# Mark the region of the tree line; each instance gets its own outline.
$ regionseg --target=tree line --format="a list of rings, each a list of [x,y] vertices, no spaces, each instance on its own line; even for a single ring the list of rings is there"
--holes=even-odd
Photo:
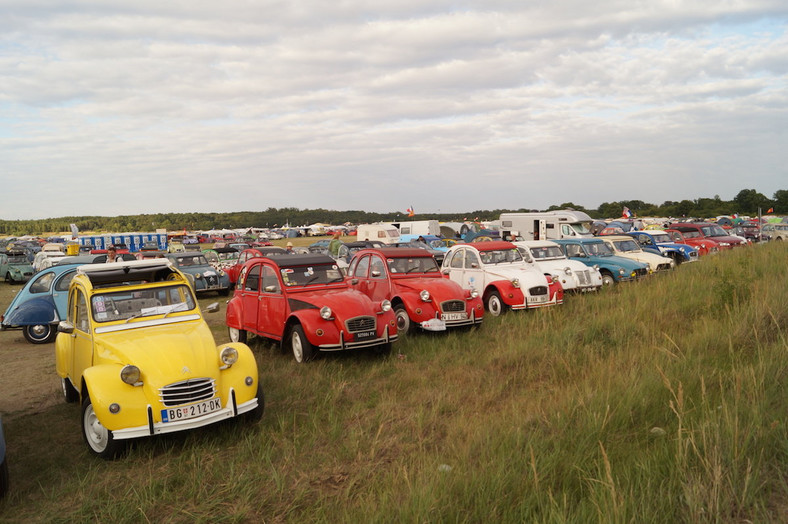
[[[286,226],[301,226],[318,222],[332,224],[350,223],[355,224],[382,221],[394,222],[398,221],[435,219],[444,222],[475,220],[496,220],[502,212],[550,211],[558,209],[571,208],[588,213],[593,218],[613,218],[620,217],[625,206],[636,216],[651,216],[707,218],[734,214],[754,216],[761,210],[764,214],[771,209],[774,214],[788,214],[788,190],[777,190],[771,199],[753,189],[742,189],[733,200],[725,201],[717,195],[711,198],[699,198],[694,200],[666,201],[661,204],[652,204],[637,200],[605,202],[596,209],[587,209],[571,202],[551,206],[545,210],[520,208],[513,209],[476,210],[465,213],[419,213],[411,217],[405,212],[376,213],[357,210],[300,209],[296,208],[269,208],[263,211],[244,211],[224,213],[168,213],[129,215],[112,217],[90,216],[79,216],[26,220],[0,220],[0,236],[70,232],[70,224],[75,224],[80,231],[144,232],[165,229],[169,231],[190,230],[231,229],[245,227],[276,228]]]

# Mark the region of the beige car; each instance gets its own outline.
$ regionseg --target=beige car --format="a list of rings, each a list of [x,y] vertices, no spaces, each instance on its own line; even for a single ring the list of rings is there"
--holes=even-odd
[[[783,241],[788,240],[788,223],[767,223],[762,226],[761,233],[764,237],[767,237],[769,241]]]
[[[648,265],[650,273],[668,271],[675,268],[675,262],[672,258],[651,253],[643,250],[635,239],[626,235],[606,235],[598,237],[605,241],[613,250],[615,255],[631,259]]]

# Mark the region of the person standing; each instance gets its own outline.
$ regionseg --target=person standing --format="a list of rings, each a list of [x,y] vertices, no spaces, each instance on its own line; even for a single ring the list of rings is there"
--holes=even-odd
[[[342,232],[336,231],[333,233],[333,237],[328,246],[329,254],[334,257],[339,256],[339,249],[343,244],[340,239],[341,233]]]
[[[117,261],[117,251],[115,247],[110,245],[107,249],[107,257],[106,262],[108,263],[112,263]]]

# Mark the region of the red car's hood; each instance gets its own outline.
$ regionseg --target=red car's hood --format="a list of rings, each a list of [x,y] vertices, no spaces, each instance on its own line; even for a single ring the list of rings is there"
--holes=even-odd
[[[399,291],[406,291],[418,294],[423,290],[427,290],[433,298],[439,302],[447,300],[456,299],[464,300],[466,295],[465,291],[455,282],[445,278],[415,277],[401,278],[403,277],[392,278],[392,282]]]
[[[367,296],[357,290],[345,289],[328,290],[324,289],[318,290],[311,292],[307,290],[289,294],[288,299],[291,310],[295,311],[301,309],[313,307],[318,309],[328,305],[334,312],[342,315],[355,316],[362,314],[367,315],[380,310],[379,305],[373,305],[371,300]]]

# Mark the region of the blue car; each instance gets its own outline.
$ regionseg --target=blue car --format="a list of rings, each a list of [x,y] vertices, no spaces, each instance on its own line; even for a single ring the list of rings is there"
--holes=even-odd
[[[631,281],[648,275],[648,268],[646,264],[622,257],[615,256],[611,247],[607,245],[602,238],[588,238],[557,239],[553,241],[560,245],[566,256],[571,259],[580,261],[587,265],[598,269],[602,277],[603,286],[611,286],[620,282]]]
[[[664,256],[668,256],[674,259],[676,265],[686,262],[698,261],[698,250],[695,248],[686,244],[675,243],[672,238],[667,232],[660,230],[645,230],[643,231],[633,231],[626,234],[636,239],[643,250]]]
[[[21,328],[27,341],[34,344],[41,344],[53,342],[57,334],[57,326],[60,321],[66,318],[67,304],[67,295],[70,282],[76,272],[76,268],[83,264],[66,264],[51,267],[35,274],[16,295],[0,319],[0,329],[4,330]]]

